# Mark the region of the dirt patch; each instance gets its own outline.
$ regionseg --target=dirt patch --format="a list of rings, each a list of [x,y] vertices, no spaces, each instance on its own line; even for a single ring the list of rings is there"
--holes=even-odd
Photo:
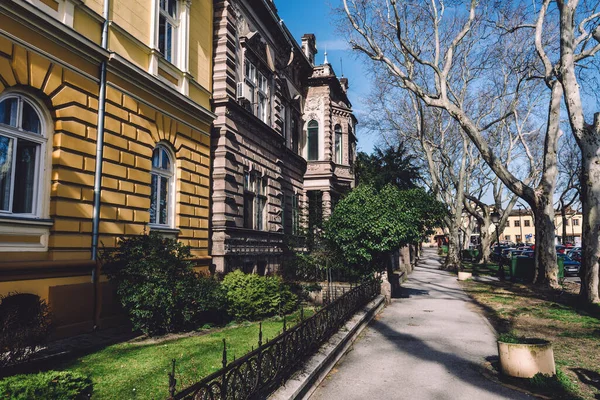
[[[463,287],[470,297],[474,299],[477,309],[485,315],[499,333],[510,333],[520,336],[542,338],[552,342],[560,381],[564,393],[552,398],[570,398],[591,400],[600,399],[600,312],[596,309],[583,309],[579,307],[577,295],[578,285],[566,282],[562,291],[555,291],[544,288],[507,282],[462,282]],[[532,382],[522,382],[530,390]],[[544,387],[539,390],[545,392]]]

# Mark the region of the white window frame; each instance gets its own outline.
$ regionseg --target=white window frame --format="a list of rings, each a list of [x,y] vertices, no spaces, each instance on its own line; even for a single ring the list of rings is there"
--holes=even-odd
[[[55,10],[40,0],[25,0],[26,2],[31,4],[45,13],[57,20],[72,28],[74,19],[75,7],[75,1],[71,0],[50,0],[56,2],[59,10]]]
[[[151,176],[157,176],[156,195],[156,208],[155,219],[154,223],[151,219],[149,225],[150,227],[161,228],[174,228],[175,214],[175,158],[173,153],[168,146],[163,143],[158,143],[153,150],[153,158],[155,150],[159,149],[165,151],[159,153],[159,167],[152,166],[151,171]],[[160,178],[167,178],[168,185],[167,202],[167,224],[162,224],[156,221],[160,221],[160,197],[162,183]],[[166,170],[160,167],[163,154],[166,154],[169,159],[170,169]],[[153,197],[151,188],[150,200],[152,205],[152,201]]]
[[[257,76],[257,71],[255,66],[247,59],[244,66],[244,75],[246,84],[249,88],[248,92],[252,98],[247,99],[250,103],[252,113],[256,115],[256,98]]]
[[[269,117],[270,115],[269,110],[270,106],[269,91],[269,85],[268,80],[263,74],[259,72],[258,75],[258,83],[257,87],[258,91],[258,103],[257,114],[258,118],[265,123],[269,124]]]
[[[342,164],[343,162],[343,134],[342,127],[340,124],[336,124],[334,128],[334,134],[335,156],[335,163],[338,164]]]
[[[159,13],[157,29],[157,40],[158,48],[165,60],[175,65],[178,65],[178,56],[179,51],[178,44],[180,40],[180,13],[181,5],[179,0],[172,0],[175,4],[175,17],[170,15],[167,9],[162,8],[161,4],[163,1],[166,6],[170,0],[158,0],[158,9]],[[166,54],[167,46],[167,24],[171,26],[172,30],[171,45],[171,54]],[[160,43],[160,19],[165,17],[165,43]],[[164,51],[160,50],[161,46],[165,46]]]
[[[29,218],[41,218],[43,213],[41,197],[44,192],[45,184],[42,178],[45,176],[44,171],[46,163],[47,125],[47,119],[46,115],[35,102],[24,96],[18,93],[9,93],[0,97],[0,102],[12,99],[17,99],[17,106],[16,127],[0,124],[0,135],[13,139],[13,160],[9,202],[9,210],[0,210],[0,216],[7,216]],[[32,213],[14,213],[12,210],[13,205],[16,164],[16,152],[18,138],[38,144],[36,155],[34,170],[34,192],[32,198]],[[22,129],[22,116],[23,104],[25,102],[33,108],[37,115],[40,121],[40,134],[30,133]]]

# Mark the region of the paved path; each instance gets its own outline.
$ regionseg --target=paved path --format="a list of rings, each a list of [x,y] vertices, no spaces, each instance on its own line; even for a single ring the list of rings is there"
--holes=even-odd
[[[419,265],[403,286],[403,298],[394,300],[370,326],[338,364],[312,396],[310,400],[419,399],[468,399],[481,400],[504,399],[532,399],[527,395],[508,389],[485,378],[479,371],[486,358],[497,356],[495,336],[484,318],[474,311],[469,299],[461,289],[455,276],[438,269],[440,264],[435,249],[426,249]]]

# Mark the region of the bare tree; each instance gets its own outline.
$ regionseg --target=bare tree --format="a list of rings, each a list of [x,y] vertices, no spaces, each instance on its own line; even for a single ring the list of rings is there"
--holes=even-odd
[[[490,10],[475,0],[453,2],[452,12],[447,13],[444,0],[417,1],[377,0],[344,0],[344,11],[350,24],[350,41],[353,48],[368,57],[387,71],[389,77],[415,95],[428,106],[444,110],[461,126],[462,130],[478,150],[484,160],[504,184],[514,193],[528,202],[535,215],[536,241],[536,281],[556,288],[558,284],[554,231],[554,215],[553,198],[557,175],[556,155],[559,136],[559,117],[563,93],[562,86],[555,78],[544,81],[550,89],[544,146],[544,156],[541,178],[536,186],[530,186],[506,167],[487,139],[490,130],[500,123],[511,119],[521,98],[521,86],[531,79],[532,64],[539,63],[527,46],[532,37],[518,33],[509,37],[495,36],[485,18]],[[495,71],[510,70],[510,79],[499,92],[491,90],[506,75]],[[480,97],[485,106],[474,107],[465,100]],[[504,40],[512,40],[509,47]],[[466,72],[468,79],[460,79]]]
[[[580,180],[583,215],[582,248],[582,271],[581,299],[588,303],[600,303],[600,237],[600,114],[597,109],[586,110],[583,100],[585,91],[591,88],[598,89],[598,55],[600,51],[600,2],[596,0],[540,0],[529,2],[524,0],[516,2],[507,2],[508,13],[513,14],[515,9],[525,9],[536,17],[535,22],[501,26],[507,32],[516,32],[520,30],[531,30],[535,32],[535,49],[543,65],[541,72],[543,79],[550,84],[561,87],[555,90],[562,92],[572,133],[581,151],[581,169]]]

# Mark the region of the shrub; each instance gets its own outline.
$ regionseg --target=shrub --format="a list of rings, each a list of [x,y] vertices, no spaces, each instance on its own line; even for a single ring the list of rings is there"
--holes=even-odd
[[[35,352],[36,348],[44,344],[49,336],[51,328],[51,317],[47,303],[37,295],[22,293],[15,293],[2,298],[0,305],[0,367],[20,362],[25,361]]]
[[[182,312],[176,314],[181,316],[181,321],[177,321],[176,324],[188,329],[193,329],[208,323],[222,323],[226,321],[227,317],[227,296],[225,290],[217,280],[192,274],[193,275],[186,275],[178,284],[177,309]]]
[[[288,285],[284,284],[280,277],[266,277],[253,274],[245,274],[239,270],[228,274],[224,279],[223,286],[227,293],[228,307],[229,314],[237,319],[244,320],[254,320],[279,314],[285,314],[294,310],[297,306],[297,296],[292,293]]]
[[[225,305],[216,305],[225,296],[218,293],[218,285],[196,275],[189,260],[191,256],[190,249],[173,239],[165,238],[156,233],[123,239],[116,250],[111,253],[104,252],[105,270],[110,279],[117,283],[117,291],[122,305],[129,315],[134,327],[149,335],[158,335],[187,329],[201,323],[202,316],[224,309]]]
[[[92,393],[93,387],[91,379],[87,376],[78,373],[59,371],[48,371],[43,373],[23,375],[18,375],[0,380],[0,398],[5,399],[19,400],[40,399],[67,400],[75,400],[86,399],[90,397]]]

